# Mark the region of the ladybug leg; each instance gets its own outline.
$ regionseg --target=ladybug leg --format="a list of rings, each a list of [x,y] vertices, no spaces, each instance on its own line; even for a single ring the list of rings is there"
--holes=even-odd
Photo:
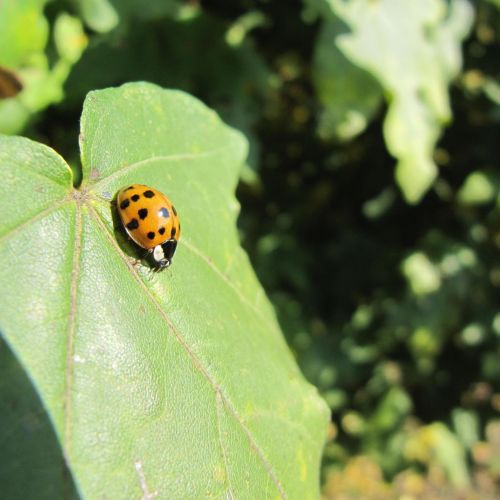
[[[141,259],[137,258],[131,258],[131,263],[134,268],[138,267],[141,262]]]
[[[158,270],[156,267],[151,267],[151,258],[154,249],[151,249],[146,252],[145,257],[146,258],[148,258],[148,263],[149,261],[150,265],[147,269],[146,274],[148,281],[151,281],[154,276]]]
[[[142,260],[146,258],[148,256],[149,252],[148,250],[147,252],[143,254],[139,257],[130,257],[130,261],[133,267],[136,268],[141,264]]]

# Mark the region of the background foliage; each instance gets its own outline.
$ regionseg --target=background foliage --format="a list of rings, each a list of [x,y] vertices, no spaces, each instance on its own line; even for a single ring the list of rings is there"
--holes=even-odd
[[[323,476],[325,496],[336,497],[355,492],[365,496],[432,495],[496,496],[500,477],[500,316],[497,309],[500,281],[500,177],[498,173],[498,139],[500,131],[500,2],[494,0],[310,0],[302,2],[272,2],[264,0],[197,1],[27,0],[0,3],[0,64],[17,73],[25,88],[16,98],[0,101],[0,131],[27,135],[50,145],[77,165],[77,124],[84,95],[90,90],[134,80],[145,80],[189,91],[219,111],[224,119],[244,132],[251,141],[250,161],[241,174],[239,192],[241,237],[258,274],[278,312],[280,322],[307,378],[317,385],[333,411],[329,440],[325,450]],[[14,43],[17,22],[29,35]]]

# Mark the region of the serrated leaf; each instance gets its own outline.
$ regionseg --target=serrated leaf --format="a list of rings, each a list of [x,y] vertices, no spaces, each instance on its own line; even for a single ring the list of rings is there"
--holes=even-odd
[[[53,150],[24,138],[0,138],[1,202],[4,216],[0,221],[0,257],[9,264],[0,269],[2,312],[0,329],[35,385],[51,419],[79,491],[86,498],[142,498],[156,494],[161,498],[233,497],[238,498],[317,498],[320,454],[326,430],[327,410],[315,389],[305,382],[285,343],[271,307],[239,243],[235,224],[238,208],[234,193],[240,167],[246,155],[246,142],[200,102],[182,92],[162,90],[152,84],[138,83],[88,94],[81,121],[82,187],[73,189],[70,169]],[[153,185],[171,197],[181,218],[182,235],[172,268],[157,275],[132,259],[137,255],[115,222],[110,200],[119,188],[134,183]]]
[[[384,128],[385,141],[389,150],[398,160],[396,178],[407,200],[412,203],[418,202],[429,188],[437,175],[437,168],[433,159],[434,148],[443,127],[451,118],[447,86],[459,71],[461,64],[460,44],[470,28],[473,14],[471,5],[465,0],[454,0],[449,3],[442,0],[413,0],[406,2],[395,0],[380,0],[375,2],[368,0],[328,0],[333,12],[350,27],[352,32],[338,37],[337,45],[348,58],[375,77],[388,95],[389,109]]]

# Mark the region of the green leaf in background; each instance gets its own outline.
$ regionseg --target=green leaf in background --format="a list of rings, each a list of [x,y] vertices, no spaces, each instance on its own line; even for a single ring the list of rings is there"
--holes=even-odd
[[[89,93],[84,106],[80,139],[83,174],[81,188],[73,189],[71,170],[52,149],[19,137],[0,138],[1,200],[3,217],[0,222],[0,256],[6,264],[0,271],[3,311],[0,328],[6,340],[33,382],[48,413],[80,493],[86,498],[181,498],[219,497],[240,498],[317,498],[321,454],[329,412],[315,389],[305,382],[284,341],[273,311],[239,243],[235,223],[238,211],[234,191],[247,148],[242,136],[223,124],[214,112],[183,92],[163,90],[151,84],[140,83]],[[110,200],[120,187],[140,182],[160,189],[171,198],[180,214],[183,232],[174,262],[170,270],[156,275],[132,258],[138,255],[115,225]],[[21,469],[10,480],[15,484],[22,481]]]
[[[353,138],[363,131],[379,108],[383,98],[382,90],[374,78],[368,72],[353,64],[333,42],[338,35],[346,31],[343,25],[337,17],[324,22],[315,44],[315,50],[313,64],[313,79],[318,97],[324,108],[321,114],[318,127],[318,134],[324,139],[334,138],[345,141]]]
[[[479,420],[477,412],[472,411],[461,408],[457,408],[452,412],[452,416],[454,429],[463,446],[468,449],[472,448],[474,444],[480,441],[479,424]]]
[[[474,205],[488,203],[495,199],[496,196],[499,191],[499,183],[495,172],[483,171],[478,170],[469,174],[466,178],[457,194],[457,198],[461,203]]]
[[[0,3],[0,65],[16,72],[23,85],[23,90],[15,97],[0,101],[0,133],[14,134],[20,132],[25,126],[32,115],[63,98],[63,85],[73,65],[79,58],[88,43],[80,20],[62,12],[57,18],[54,27],[54,37],[57,53],[57,57],[54,63],[49,65],[49,59],[45,51],[49,36],[49,27],[43,12],[47,0],[6,0]]]
[[[87,25],[95,31],[101,33],[105,33],[110,31],[118,25],[119,21],[119,17],[116,11],[108,0],[79,0],[78,4],[81,16]]]
[[[6,0],[0,3],[0,65],[11,70],[30,65],[43,65],[47,63],[41,55],[47,42],[49,29],[48,24],[42,12],[47,0]],[[29,112],[21,101],[20,97],[0,100],[0,133],[14,133],[22,129],[29,117]],[[17,75],[25,87],[27,86],[26,79],[23,75]]]
[[[405,276],[412,291],[416,296],[429,294],[438,290],[441,285],[441,276],[439,270],[423,252],[414,252],[403,260],[401,267],[402,271]]]
[[[439,466],[446,474],[451,484],[462,488],[468,485],[470,481],[465,458],[465,451],[463,446],[454,434],[449,430],[447,426],[440,422],[435,422],[419,429],[408,441],[406,447],[406,455],[410,459]]]
[[[490,3],[494,5],[500,9],[500,0],[486,0]]]
[[[13,68],[30,63],[37,53],[43,50],[47,42],[49,31],[48,24],[43,14],[43,10],[48,0],[3,0],[0,4],[0,64],[9,67]]]
[[[384,127],[385,140],[390,153],[398,159],[396,179],[409,203],[417,203],[429,188],[437,175],[437,168],[433,159],[434,148],[443,126],[451,120],[448,92],[448,84],[459,72],[461,65],[460,43],[468,33],[473,17],[472,7],[467,0],[454,0],[449,3],[442,0],[412,0],[405,2],[397,0],[381,0],[376,2],[368,0],[326,0],[333,12],[351,29],[351,33],[339,35],[331,40],[352,62],[372,74],[383,88],[387,96],[389,108]]]
[[[178,0],[149,0],[145,2],[142,0],[77,0],[77,4],[80,10],[81,16],[87,25],[95,31],[101,33],[105,33],[114,29],[122,22],[139,19],[153,19],[177,13],[181,7],[181,2]]]

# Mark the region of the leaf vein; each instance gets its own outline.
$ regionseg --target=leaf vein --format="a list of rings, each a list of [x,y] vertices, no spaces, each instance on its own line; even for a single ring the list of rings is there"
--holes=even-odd
[[[161,161],[166,161],[197,160],[197,159],[209,157],[227,149],[229,149],[229,146],[224,146],[208,151],[197,153],[182,153],[167,155],[153,156],[124,166],[93,184],[94,188],[102,184],[109,182],[109,180],[123,175],[130,171],[152,162]]]
[[[24,229],[32,223],[44,218],[51,213],[55,211],[65,204],[69,202],[68,198],[66,196],[65,198],[47,207],[37,214],[30,217],[30,218],[11,229],[0,237],[0,244],[20,231]]]
[[[71,429],[71,418],[72,414],[71,401],[71,394],[73,382],[74,354],[74,338],[76,321],[77,305],[78,279],[80,273],[80,269],[82,238],[82,211],[80,203],[77,203],[75,217],[75,235],[73,251],[73,262],[70,287],[70,303],[66,336],[66,381],[63,400],[64,414],[64,427],[63,436],[66,459],[70,453]]]
[[[47,180],[59,187],[64,189],[68,186],[63,179],[61,182],[43,173],[28,166],[28,164],[20,163],[15,164],[16,169],[22,169],[29,172],[31,176],[33,176]],[[71,172],[69,166],[66,168]]]

